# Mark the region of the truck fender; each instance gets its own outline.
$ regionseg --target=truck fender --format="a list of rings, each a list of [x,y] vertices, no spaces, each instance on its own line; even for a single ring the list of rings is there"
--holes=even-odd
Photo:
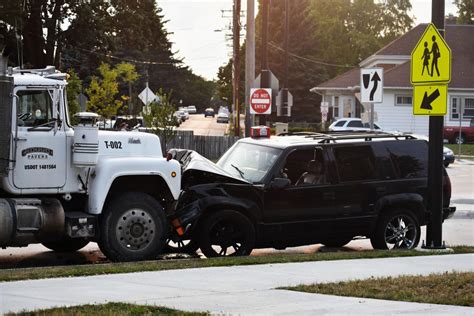
[[[378,215],[379,214],[391,208],[400,207],[408,209],[414,212],[420,222],[423,223],[426,210],[423,197],[419,194],[415,193],[404,193],[400,194],[387,195],[383,197],[378,200],[375,206],[375,209]]]
[[[117,178],[131,176],[152,176],[159,177],[165,182],[168,187],[173,199],[177,200],[180,194],[181,178],[181,168],[179,163],[174,160],[167,160],[163,158],[151,157],[105,157],[100,159],[90,178],[90,183],[88,187],[89,196],[88,205],[88,213],[97,215],[101,214],[106,200],[112,185]]]

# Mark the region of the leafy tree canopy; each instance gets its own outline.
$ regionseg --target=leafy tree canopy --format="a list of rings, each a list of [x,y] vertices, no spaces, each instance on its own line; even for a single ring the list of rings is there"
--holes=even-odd
[[[474,0],[455,0],[454,2],[458,9],[458,23],[461,24],[474,24]]]

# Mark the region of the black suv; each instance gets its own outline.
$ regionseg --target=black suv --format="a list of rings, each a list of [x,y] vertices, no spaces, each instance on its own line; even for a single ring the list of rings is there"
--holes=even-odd
[[[356,237],[368,237],[375,249],[403,248],[410,249],[416,247],[420,238],[420,225],[425,225],[430,218],[426,203],[428,143],[408,135],[363,132],[356,134],[343,133],[292,135],[258,139],[247,138],[239,140],[215,164],[193,151],[175,150],[171,153],[183,165],[183,191],[176,210],[171,219],[180,236],[171,237],[169,247],[175,250],[193,252],[199,247],[206,256],[248,255],[253,248],[273,247],[279,249],[291,246],[321,243],[327,246],[343,246]],[[443,219],[451,217],[456,208],[450,207],[451,185],[448,176],[444,171],[443,204]]]

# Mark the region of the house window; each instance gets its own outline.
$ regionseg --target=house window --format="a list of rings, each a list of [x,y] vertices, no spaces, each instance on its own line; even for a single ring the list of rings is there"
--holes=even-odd
[[[469,120],[474,119],[474,97],[466,97],[454,96],[456,97],[451,97],[451,120],[459,120],[459,116],[461,113],[461,119],[464,120]]]
[[[452,97],[451,100],[451,119],[454,120],[458,120],[459,118],[459,113],[458,108],[459,98],[455,97]]]
[[[396,95],[395,98],[395,105],[398,106],[412,106],[412,96],[406,95]]]
[[[336,96],[334,98],[334,113],[333,117],[336,118],[340,117],[339,116],[339,98],[340,97]]]

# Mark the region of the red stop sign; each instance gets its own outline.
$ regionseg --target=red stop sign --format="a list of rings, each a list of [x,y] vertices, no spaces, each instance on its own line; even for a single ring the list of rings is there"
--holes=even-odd
[[[253,89],[250,97],[250,101],[251,111],[252,114],[271,114],[271,90],[269,89],[265,89],[262,88],[258,89]]]

